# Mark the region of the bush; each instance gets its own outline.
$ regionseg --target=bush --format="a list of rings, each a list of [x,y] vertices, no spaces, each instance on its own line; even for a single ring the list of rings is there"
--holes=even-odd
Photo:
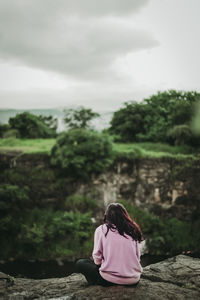
[[[57,139],[57,141],[51,152],[51,164],[57,166],[63,170],[65,174],[72,177],[83,178],[87,178],[93,173],[99,173],[106,169],[112,162],[113,155],[112,144],[107,136],[93,131],[89,131],[82,129],[73,129],[61,134]]]
[[[7,130],[3,135],[3,138],[19,138],[20,136],[20,134],[18,130],[16,129],[9,129],[11,130]]]
[[[167,135],[170,142],[176,145],[179,145],[190,144],[192,138],[192,134],[191,130],[189,126],[185,124],[181,125],[179,125],[175,126],[171,129],[168,131]]]
[[[19,131],[21,139],[22,138],[46,138],[55,137],[56,134],[54,129],[52,129],[46,125],[44,121],[41,120],[41,117],[31,114],[27,112],[23,112],[25,113],[18,114],[14,117],[9,119],[9,124],[12,129],[15,129]]]
[[[0,122],[0,138],[3,138],[5,133],[10,129],[10,128],[8,124],[1,124]]]
[[[4,215],[6,213],[12,214],[16,212],[21,212],[21,210],[27,202],[29,199],[28,194],[29,190],[28,187],[26,187],[22,188],[16,185],[5,184],[1,184],[0,187],[0,215]]]
[[[0,235],[0,241],[3,246],[5,242],[5,247],[1,247],[0,252],[1,257],[7,259],[10,257],[28,259],[54,259],[59,257],[62,258],[73,259],[81,256],[82,255],[88,255],[92,250],[92,242],[94,226],[91,220],[91,215],[88,213],[72,212],[54,211],[47,209],[43,210],[39,209],[33,209],[21,218],[18,227],[17,232],[12,231],[9,235],[10,239],[5,235]],[[11,221],[12,220],[8,220],[8,227]]]
[[[0,244],[6,246],[1,249],[6,252],[6,247],[15,249],[15,245],[14,240],[20,229],[22,212],[27,205],[29,199],[28,194],[29,191],[27,187],[21,188],[15,185],[5,184],[1,184],[0,187]],[[0,252],[0,256],[5,254]],[[11,245],[6,245],[9,244]]]

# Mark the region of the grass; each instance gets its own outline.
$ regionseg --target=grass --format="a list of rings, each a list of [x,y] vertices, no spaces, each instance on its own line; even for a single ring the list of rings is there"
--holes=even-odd
[[[144,143],[129,143],[125,144],[121,143],[115,143],[114,145],[114,149],[118,155],[125,153],[130,154],[132,153],[139,157],[148,158],[148,157],[155,158],[170,157],[183,158],[187,158],[194,157],[195,153],[196,155],[198,150],[186,145],[182,146],[172,146],[167,144],[146,142]]]
[[[55,139],[26,139],[8,138],[3,138],[5,139],[0,139],[0,150],[1,152],[14,151],[20,151],[24,153],[50,153],[50,151],[52,147],[55,143]]]
[[[129,143],[125,144],[121,143],[114,143],[114,150],[117,155],[123,156],[123,154],[133,155],[134,156],[146,158],[150,157],[151,158],[174,157],[177,158],[190,158],[197,154],[197,150],[189,146],[172,146],[167,144],[157,143],[151,143],[148,142],[144,143]],[[23,139],[9,138],[0,139],[0,152],[15,151],[20,151],[24,153],[50,153],[52,147],[55,143],[56,139]]]

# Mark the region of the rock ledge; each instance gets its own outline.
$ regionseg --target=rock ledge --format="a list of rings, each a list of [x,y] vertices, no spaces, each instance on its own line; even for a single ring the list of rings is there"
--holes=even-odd
[[[12,281],[9,277],[2,273],[0,273],[0,299],[9,300],[42,299],[72,300],[87,299],[102,300],[123,299],[146,300],[161,300],[170,299],[174,300],[178,299],[182,300],[191,299],[191,300],[200,299],[200,258],[193,258],[182,255],[177,256],[149,266],[145,267],[141,280],[137,286],[114,286],[110,287],[92,286],[88,286],[84,278],[81,274],[73,274],[69,277],[61,278],[37,280],[17,278]]]

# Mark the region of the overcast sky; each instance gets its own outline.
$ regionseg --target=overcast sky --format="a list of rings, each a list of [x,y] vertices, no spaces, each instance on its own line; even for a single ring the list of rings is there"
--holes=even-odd
[[[175,89],[200,91],[200,18],[200,0],[194,0],[55,0],[0,0],[0,108],[45,108],[83,105],[98,110],[116,110],[126,101],[133,100],[140,101],[144,98],[148,97],[159,90]]]

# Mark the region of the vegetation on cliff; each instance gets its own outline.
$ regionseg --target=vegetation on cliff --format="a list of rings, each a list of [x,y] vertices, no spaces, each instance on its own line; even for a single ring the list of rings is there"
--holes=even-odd
[[[76,184],[68,178],[58,177],[56,169],[30,168],[28,166],[23,168],[5,169],[0,175],[1,184],[0,189],[0,243],[5,246],[0,248],[0,257],[5,260],[9,258],[38,259],[73,259],[82,256],[90,256],[93,246],[93,236],[94,230],[98,223],[94,224],[92,218],[96,217],[101,211],[92,196],[85,196],[78,194],[74,194]],[[138,208],[125,200],[121,202],[126,206],[132,217],[141,227],[147,240],[150,254],[157,255],[173,255],[190,250],[194,252],[199,252],[200,239],[198,229],[200,225],[198,216],[192,220],[188,221],[181,221],[175,218],[161,218],[153,214]]]
[[[97,204],[92,195],[92,190],[82,195],[77,194],[77,185],[81,186],[85,181],[109,168],[113,162],[122,159],[132,162],[137,159],[150,158],[178,159],[183,160],[184,164],[175,166],[171,172],[174,180],[184,177],[183,174],[189,170],[198,178],[194,165],[199,159],[199,150],[200,142],[199,138],[192,130],[191,123],[194,111],[194,107],[200,95],[195,92],[168,91],[154,95],[140,103],[133,102],[125,103],[124,107],[114,113],[110,128],[103,133],[99,133],[89,129],[89,121],[98,115],[89,109],[73,110],[66,112],[65,120],[70,129],[62,133],[55,140],[57,124],[53,117],[34,116],[28,113],[23,113],[9,120],[9,125],[0,125],[0,135],[4,137],[0,141],[0,151],[16,150],[20,151],[19,156],[15,157],[7,165],[3,160],[0,178],[0,244],[5,246],[0,249],[0,257],[7,259],[11,257],[28,259],[33,258],[66,258],[70,259],[91,253],[92,249],[94,226],[93,219],[97,214],[98,209]],[[198,230],[200,225],[198,211],[190,222],[179,220],[175,218],[160,218],[153,214],[137,208],[131,204],[123,201],[131,215],[139,224],[147,238],[150,254],[163,254],[174,255],[188,250],[199,252],[200,240]],[[24,153],[29,153],[29,161],[14,168],[18,157]],[[42,159],[34,165],[30,163],[44,156],[48,162],[46,165]],[[179,201],[184,201],[183,196]]]
[[[65,175],[70,176],[76,178],[88,178],[92,174],[96,173],[100,173],[106,169],[112,162],[113,155],[112,144],[108,137],[108,136],[93,131],[89,131],[84,129],[73,129],[61,134],[57,139],[56,143],[53,147],[51,153],[51,163],[61,169]]]

